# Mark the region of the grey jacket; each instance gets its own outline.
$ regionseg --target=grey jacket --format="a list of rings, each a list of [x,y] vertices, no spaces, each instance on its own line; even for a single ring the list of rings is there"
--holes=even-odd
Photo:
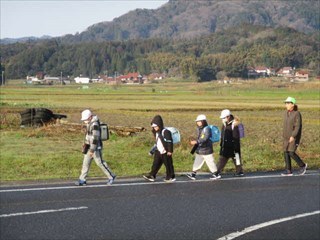
[[[294,152],[299,144],[301,139],[302,129],[302,119],[301,115],[299,111],[294,111],[288,112],[290,111],[285,111],[284,115],[283,128],[283,150],[286,151],[292,151]],[[291,136],[296,140],[289,144],[289,140]]]
[[[89,151],[94,152],[94,151],[102,149],[102,143],[101,139],[100,125],[99,120],[97,116],[94,116],[91,121],[87,124],[87,129],[85,139],[85,143],[90,145]]]

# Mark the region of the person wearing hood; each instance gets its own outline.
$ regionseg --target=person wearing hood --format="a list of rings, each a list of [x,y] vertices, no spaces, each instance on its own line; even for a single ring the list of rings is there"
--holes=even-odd
[[[103,147],[101,139],[101,134],[99,118],[95,115],[93,115],[91,111],[88,109],[83,111],[81,119],[86,125],[86,132],[84,146],[83,151],[84,157],[83,161],[82,170],[78,182],[76,182],[76,185],[81,186],[86,185],[86,178],[88,174],[92,159],[94,159],[97,165],[104,173],[107,177],[107,185],[111,185],[116,177],[112,172],[105,161],[102,158],[102,147]]]
[[[154,182],[157,174],[163,163],[166,168],[166,176],[164,180],[166,182],[173,182],[176,180],[174,170],[172,157],[173,151],[173,142],[171,133],[168,129],[164,128],[162,117],[160,115],[156,115],[151,122],[152,132],[154,136],[156,141],[155,146],[153,153],[154,157],[153,162],[150,173],[146,175],[142,177],[149,181]]]
[[[204,161],[207,165],[213,176],[209,179],[218,179],[222,177],[220,175],[216,175],[217,169],[217,167],[214,161],[213,152],[213,148],[212,144],[213,144],[210,138],[212,133],[210,128],[208,126],[207,120],[205,115],[202,114],[197,116],[196,121],[195,119],[197,126],[197,139],[195,140],[191,140],[190,142],[194,147],[191,153],[195,152],[196,154],[193,166],[192,172],[191,174],[187,174],[187,177],[193,180],[196,180],[196,175],[198,170],[200,170],[204,163]]]
[[[223,124],[221,129],[220,152],[220,156],[219,158],[217,175],[219,175],[224,168],[230,158],[232,158],[234,164],[236,168],[236,172],[234,176],[239,177],[244,176],[242,165],[241,155],[240,142],[240,137],[239,130],[238,126],[240,122],[239,119],[235,119],[235,118],[228,109],[224,109],[221,113],[220,118]]]
[[[291,162],[291,157],[295,160],[297,164],[300,168],[299,173],[301,175],[305,174],[307,168],[307,164],[302,161],[300,157],[296,153],[297,147],[299,146],[302,132],[302,118],[300,113],[296,104],[296,99],[292,97],[288,97],[285,101],[286,110],[284,114],[283,127],[283,148],[285,161],[286,169],[284,173],[281,174],[284,176],[293,176]]]

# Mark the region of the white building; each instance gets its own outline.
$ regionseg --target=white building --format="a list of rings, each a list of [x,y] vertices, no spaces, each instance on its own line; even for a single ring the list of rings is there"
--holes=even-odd
[[[75,82],[79,84],[86,84],[90,83],[90,79],[89,78],[81,77],[77,77],[73,79],[75,80]]]

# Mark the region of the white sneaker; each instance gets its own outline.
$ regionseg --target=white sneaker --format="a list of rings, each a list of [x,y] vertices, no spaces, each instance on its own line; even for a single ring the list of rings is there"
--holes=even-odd
[[[186,174],[187,177],[192,180],[196,180],[196,175],[194,174],[188,174],[190,173]]]
[[[176,181],[176,178],[172,178],[168,179],[164,179],[164,182],[168,183]]]
[[[305,163],[305,166],[300,168],[299,173],[299,175],[304,175],[307,169],[307,163]]]

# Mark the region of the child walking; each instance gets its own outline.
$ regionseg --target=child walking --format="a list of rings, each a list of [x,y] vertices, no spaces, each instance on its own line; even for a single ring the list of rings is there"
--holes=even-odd
[[[211,139],[211,130],[208,126],[207,120],[205,115],[202,114],[197,116],[196,121],[195,119],[197,126],[197,140],[193,140],[189,142],[193,145],[193,151],[190,153],[196,153],[194,162],[192,172],[191,174],[187,174],[187,177],[193,180],[196,180],[196,175],[198,170],[200,170],[204,163],[204,161],[207,165],[212,174],[213,175],[209,178],[213,180],[218,179],[222,176],[216,174],[217,170],[217,167],[214,161],[213,152],[213,148]]]

